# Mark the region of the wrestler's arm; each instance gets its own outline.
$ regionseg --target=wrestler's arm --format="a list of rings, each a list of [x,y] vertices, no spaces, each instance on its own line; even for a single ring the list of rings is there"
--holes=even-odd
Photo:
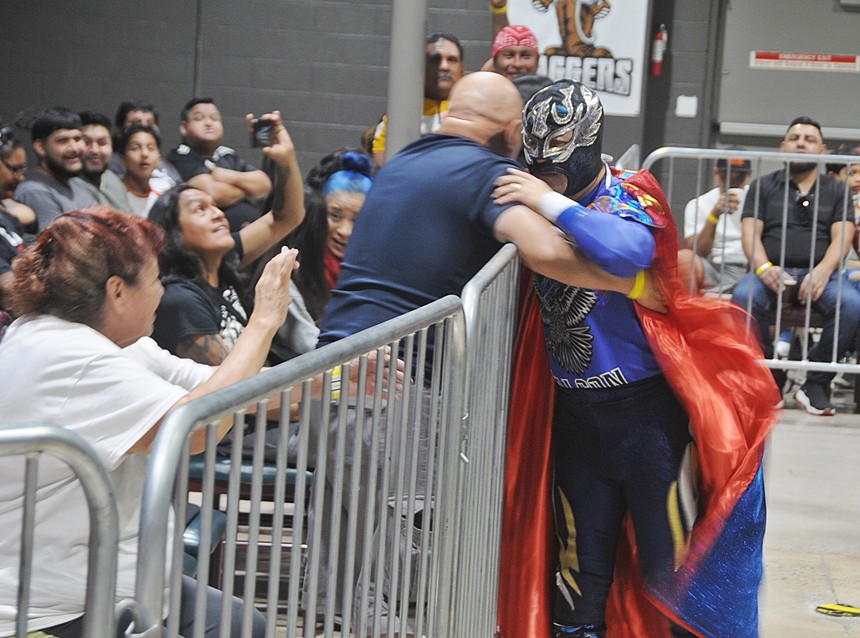
[[[542,198],[537,211],[574,239],[580,250],[597,264],[608,272],[618,276],[630,276],[651,266],[656,245],[652,232],[648,227],[638,221],[596,211],[586,208],[577,202],[557,193],[549,193]]]
[[[629,277],[651,267],[656,245],[651,229],[638,221],[586,208],[575,201],[553,191],[546,183],[523,171],[511,170],[495,181],[496,188],[493,195],[497,204],[521,203],[536,211],[571,237],[579,250],[587,257],[608,273],[621,277]]]
[[[573,247],[561,232],[548,221],[523,205],[515,205],[506,209],[497,219],[493,227],[494,236],[500,241],[515,243],[523,261],[531,270],[569,285],[594,289],[613,290],[626,294],[630,292],[635,281],[635,276],[620,277],[606,271],[589,258],[577,247]]]

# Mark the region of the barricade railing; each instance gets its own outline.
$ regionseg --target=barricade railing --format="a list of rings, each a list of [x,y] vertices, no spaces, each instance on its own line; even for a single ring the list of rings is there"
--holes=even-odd
[[[455,558],[457,575],[450,588],[452,637],[493,636],[496,629],[502,513],[504,494],[505,461],[513,347],[515,333],[520,270],[517,250],[513,244],[506,244],[472,279],[461,292],[466,321],[468,370],[466,400],[468,414],[462,451],[463,458],[460,495],[462,505],[457,519],[459,524],[459,544]]]
[[[247,603],[241,614],[242,636],[252,636],[258,621],[252,603],[265,614],[265,636],[397,635],[452,636],[449,589],[452,581],[458,530],[456,489],[458,484],[466,381],[466,326],[460,300],[451,296],[297,358],[230,387],[180,407],[166,417],[152,448],[143,499],[136,593],[141,615],[136,631],[161,636],[164,607],[167,602],[167,635],[175,636],[182,575],[183,535],[170,526],[172,508],[177,521],[184,520],[189,496],[189,439],[202,427],[207,441],[195,497],[201,506],[200,545],[197,549],[198,616],[193,635],[202,637],[202,586],[213,580],[209,560],[213,518],[220,507],[226,516],[226,530],[219,554],[220,579],[214,579],[227,598],[236,595]],[[227,480],[217,478],[216,423],[225,418],[232,419],[234,432],[244,432],[247,414],[254,411],[250,449],[239,444],[243,437],[234,434]],[[222,605],[221,636],[234,621],[232,605]],[[398,355],[406,376],[401,390],[396,386]],[[310,498],[306,497],[308,477],[313,477]],[[393,356],[384,366],[386,350]]]
[[[773,329],[765,345],[767,365],[773,369],[794,370],[804,374],[813,371],[859,373],[860,369],[856,363],[842,362],[846,355],[837,348],[839,336],[847,330],[854,337],[858,327],[855,321],[841,320],[842,315],[860,292],[860,282],[848,278],[850,261],[842,259],[836,273],[836,311],[829,317],[818,311],[810,285],[799,295],[802,281],[782,283],[777,287],[775,304],[768,320]],[[814,227],[825,212],[820,209],[821,199],[813,195],[819,191],[825,165],[848,165],[860,163],[860,158],[849,155],[801,155],[801,160],[819,166],[812,196],[803,196],[797,203],[789,185],[791,162],[797,162],[800,155],[791,153],[721,149],[666,147],[655,150],[645,160],[642,167],[653,171],[656,164],[661,163],[663,186],[669,201],[673,201],[673,191],[676,185],[676,175],[684,166],[688,175],[691,162],[695,165],[697,177],[695,193],[702,194],[715,187],[706,177],[712,175],[717,161],[737,158],[750,161],[752,181],[774,170],[782,171],[784,185],[781,195],[783,206],[778,255],[767,255],[774,264],[786,268],[786,241],[790,239],[791,228],[788,222],[795,206],[804,206],[807,222]],[[850,227],[855,224],[855,211],[848,182],[843,187],[844,201],[835,217],[835,221],[848,222],[851,226],[842,226],[833,241],[850,244]],[[808,356],[814,345],[811,335],[825,332],[828,324],[835,326],[831,348],[811,361]],[[759,203],[760,182],[756,181],[741,192],[742,198],[754,197],[753,216],[755,223],[761,223],[763,213]],[[777,347],[781,336],[788,328],[800,334],[793,337],[799,348],[794,348],[789,357]],[[803,270],[812,270],[816,263],[816,254],[822,253],[822,246],[813,238]],[[691,208],[696,228],[700,228],[712,210],[704,210],[698,203]],[[723,251],[732,238],[726,236],[730,224],[721,222],[718,227],[718,238]],[[710,255],[722,280],[725,270],[722,255],[715,253]],[[753,287],[742,301],[736,297],[735,302],[753,312]],[[734,214],[726,207],[720,216],[728,215],[740,219],[744,201]],[[683,238],[684,232],[681,210],[674,214]],[[727,183],[736,167],[726,161]],[[752,260],[761,246],[755,242],[752,247]],[[698,250],[695,241],[691,249]],[[722,297],[730,296],[724,291]]]
[[[91,446],[72,431],[53,425],[0,425],[0,457],[4,457],[4,479],[15,485],[13,457],[23,457],[21,465],[21,532],[19,550],[16,632],[16,638],[24,638],[29,633],[27,624],[30,601],[33,554],[39,550],[36,524],[40,498],[40,461],[43,456],[52,457],[64,463],[71,472],[71,478],[78,481],[86,497],[88,512],[80,514],[89,517],[88,563],[87,584],[84,606],[83,638],[112,638],[116,636],[114,615],[116,590],[118,537],[118,517],[112,482],[107,471]]]

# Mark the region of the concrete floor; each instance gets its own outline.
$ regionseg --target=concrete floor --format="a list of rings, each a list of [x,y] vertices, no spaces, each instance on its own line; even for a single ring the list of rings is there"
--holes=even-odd
[[[815,417],[795,408],[789,394],[779,423],[772,435],[765,461],[768,519],[764,550],[765,576],[761,597],[761,637],[766,638],[797,638],[811,636],[817,638],[860,637],[860,617],[838,619],[815,612],[816,605],[837,602],[860,606],[860,454],[860,416],[852,413],[854,405],[848,391],[834,393],[834,402],[840,410],[834,417]]]

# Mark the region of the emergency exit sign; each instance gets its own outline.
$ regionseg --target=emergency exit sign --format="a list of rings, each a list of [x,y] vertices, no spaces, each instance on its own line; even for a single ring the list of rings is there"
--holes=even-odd
[[[828,72],[860,72],[860,62],[857,55],[790,52],[780,52],[750,51],[750,68],[821,71]]]

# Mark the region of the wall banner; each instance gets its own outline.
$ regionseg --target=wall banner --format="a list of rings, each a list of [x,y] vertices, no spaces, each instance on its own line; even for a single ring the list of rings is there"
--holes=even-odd
[[[508,23],[527,25],[536,35],[541,53],[538,72],[555,80],[570,79],[582,82],[598,92],[607,115],[620,116],[639,116],[644,73],[647,66],[645,51],[648,22],[648,3],[641,0],[562,0],[508,0]]]

